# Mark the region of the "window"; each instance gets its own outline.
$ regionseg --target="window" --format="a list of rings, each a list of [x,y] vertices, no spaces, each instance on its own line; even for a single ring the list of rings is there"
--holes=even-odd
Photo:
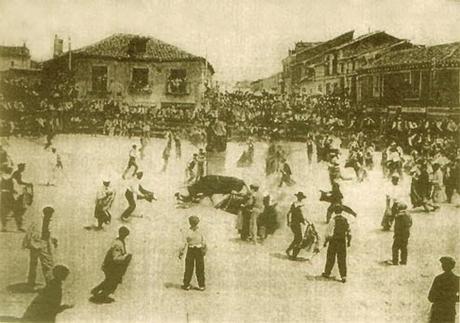
[[[107,66],[93,66],[92,69],[92,88],[93,92],[107,92]]]
[[[14,67],[14,61],[11,61],[11,67]]]
[[[147,68],[133,68],[132,71],[132,82],[136,87],[141,88],[147,86],[149,81],[149,69]]]
[[[321,93],[322,93],[322,85],[320,85],[322,84],[318,85],[318,92]]]
[[[380,77],[378,75],[374,75],[373,77],[372,84],[373,88],[372,93],[373,93],[373,97],[379,97],[380,95]]]
[[[167,92],[171,94],[188,94],[188,89],[186,75],[186,70],[184,69],[172,69],[171,68],[170,73],[168,80],[167,88]]]
[[[411,71],[410,74],[410,94],[409,94],[411,98],[418,98],[420,95],[420,81],[421,83],[420,75],[420,71]]]

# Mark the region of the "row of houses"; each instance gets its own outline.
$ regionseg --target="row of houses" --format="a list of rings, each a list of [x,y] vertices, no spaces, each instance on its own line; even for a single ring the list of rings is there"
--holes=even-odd
[[[283,68],[277,79],[278,85],[272,88],[279,93],[303,93],[309,95],[325,94],[346,96],[354,103],[370,109],[388,107],[405,107],[404,111],[409,111],[412,106],[414,111],[423,111],[419,107],[445,107],[446,109],[460,107],[460,42],[430,46],[413,45],[410,41],[390,35],[383,31],[376,31],[354,38],[354,31],[350,31],[323,42],[298,42],[282,61]],[[258,89],[271,90],[273,83],[271,77],[253,82],[253,84],[259,85]]]
[[[43,80],[50,82],[62,80],[62,75],[67,75],[80,99],[104,99],[109,98],[135,104],[147,103],[151,106],[171,105],[189,107],[200,104],[205,88],[205,84],[210,84],[214,73],[213,67],[205,58],[193,55],[175,46],[166,43],[155,38],[129,34],[115,34],[94,44],[82,48],[62,52],[62,42],[55,38],[55,44],[54,57],[41,63],[41,75]],[[16,58],[3,56],[0,48],[0,59],[7,69],[2,68],[2,75],[23,74],[18,70],[20,52],[16,51]],[[21,70],[26,70],[31,67],[22,63]],[[24,51],[30,61],[29,51],[24,46]]]

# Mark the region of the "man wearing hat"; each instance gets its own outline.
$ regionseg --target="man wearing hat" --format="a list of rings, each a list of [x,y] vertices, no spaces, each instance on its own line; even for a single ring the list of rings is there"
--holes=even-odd
[[[186,251],[185,265],[185,269],[182,288],[185,290],[190,290],[191,286],[190,284],[194,269],[196,272],[196,276],[200,291],[204,291],[205,289],[204,257],[207,249],[206,242],[203,234],[198,225],[200,221],[197,216],[190,216],[188,220],[190,225],[190,228],[186,234],[184,247],[179,251],[179,259],[181,259]]]
[[[134,167],[133,173],[133,177],[137,172],[139,167],[138,168],[137,162],[138,152],[137,145],[133,143],[132,148],[129,153],[129,158],[127,167],[124,172],[122,176],[122,177],[124,180],[126,176],[131,167]]]
[[[303,204],[302,202],[306,197],[303,192],[299,192],[294,195],[297,197],[297,200],[292,203],[290,208],[287,214],[287,223],[288,227],[290,227],[293,234],[294,235],[293,240],[285,252],[289,258],[295,260],[300,250],[300,244],[302,241],[302,225],[305,225],[305,220],[302,211]],[[292,254],[290,253],[292,250]]]
[[[114,299],[109,297],[110,294],[114,293],[117,287],[122,281],[122,279],[129,265],[132,258],[131,254],[127,252],[125,240],[130,233],[129,229],[123,225],[118,231],[118,236],[114,241],[106,254],[101,268],[106,278],[98,285],[90,291],[93,296],[90,300],[95,303],[110,303],[114,301]]]
[[[326,234],[326,238],[324,243],[324,247],[328,244],[326,263],[324,272],[322,273],[322,277],[329,278],[337,257],[338,267],[342,282],[345,283],[347,274],[346,254],[347,247],[350,247],[351,243],[351,233],[350,226],[346,218],[342,214],[342,206],[338,205],[334,209],[335,217],[329,223]]]
[[[54,265],[54,249],[57,248],[57,239],[53,238],[50,231],[50,225],[54,212],[54,208],[50,206],[43,207],[43,215],[42,220],[32,223],[23,239],[23,248],[30,250],[30,257],[28,277],[28,284],[32,289],[35,285],[36,281],[36,271],[39,259],[41,264],[44,277],[47,283],[52,279],[51,271]]]
[[[103,184],[97,193],[96,200],[94,215],[98,223],[97,228],[102,229],[103,224],[107,224],[110,223],[111,219],[110,209],[113,203],[115,196],[115,192],[110,184],[110,180],[107,176],[103,180]]]
[[[394,230],[394,240],[392,248],[392,264],[395,265],[401,264],[406,266],[407,262],[408,250],[407,252],[408,241],[410,234],[410,229],[412,225],[412,220],[411,216],[407,212],[407,205],[402,202],[397,202],[396,208],[397,212],[395,219]],[[401,257],[399,263],[399,252]]]
[[[440,258],[441,265],[444,272],[440,275],[436,276],[429,292],[428,299],[433,304],[431,310],[431,314],[430,323],[454,323],[456,315],[456,303],[459,302],[459,276],[455,275],[452,271],[455,266],[455,260],[451,257],[446,256]]]

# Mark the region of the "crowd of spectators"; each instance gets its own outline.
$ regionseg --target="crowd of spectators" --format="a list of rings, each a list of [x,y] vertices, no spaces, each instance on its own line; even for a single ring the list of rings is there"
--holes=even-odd
[[[457,121],[448,117],[431,119],[424,115],[396,113],[371,113],[352,104],[347,98],[336,96],[281,95],[266,92],[256,93],[239,91],[229,92],[207,87],[203,97],[202,104],[195,107],[171,104],[166,106],[130,105],[126,103],[109,99],[99,100],[79,100],[69,80],[63,79],[56,85],[46,87],[39,82],[31,84],[21,79],[2,79],[0,86],[0,98],[1,132],[5,134],[38,136],[51,130],[60,133],[98,133],[110,135],[153,135],[169,130],[181,130],[185,133],[202,134],[210,120],[216,117],[226,123],[229,137],[236,140],[243,140],[249,136],[256,138],[267,139],[304,140],[308,135],[325,133],[347,138],[360,132],[364,132],[369,140],[373,141],[377,147],[386,145],[389,141],[395,141],[402,146],[424,145],[428,141],[434,141],[440,138],[458,139],[459,126]]]

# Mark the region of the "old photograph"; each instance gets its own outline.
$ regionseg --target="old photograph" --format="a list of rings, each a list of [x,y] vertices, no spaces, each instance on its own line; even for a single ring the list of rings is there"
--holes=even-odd
[[[0,322],[139,323],[289,323],[293,322],[332,323],[459,323],[460,223],[460,0],[125,0],[0,0]]]

